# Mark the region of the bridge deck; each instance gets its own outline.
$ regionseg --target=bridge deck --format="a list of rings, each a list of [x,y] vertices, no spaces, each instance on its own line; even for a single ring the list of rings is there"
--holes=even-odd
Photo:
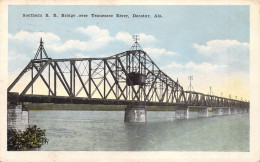
[[[19,102],[24,102],[43,103],[47,103],[66,104],[94,104],[113,105],[136,105],[134,104],[138,105],[140,104],[150,106],[176,106],[185,105],[185,103],[166,103],[154,102],[134,101],[125,100],[105,99],[99,99],[91,98],[91,99],[83,97],[75,97],[59,96],[55,96],[37,95],[22,95],[24,96],[19,96]]]

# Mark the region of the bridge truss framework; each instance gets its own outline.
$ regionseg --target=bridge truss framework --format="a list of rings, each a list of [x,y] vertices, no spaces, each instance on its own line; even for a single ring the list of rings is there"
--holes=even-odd
[[[25,87],[20,94],[20,102],[41,102],[64,103],[112,104],[115,105],[119,104],[124,105],[134,104],[155,105],[169,106],[180,105],[218,107],[249,107],[249,102],[200,93],[193,91],[184,91],[183,87],[176,81],[172,79],[162,71],[159,68],[152,60],[144,50],[138,49],[139,45],[136,41],[132,49],[109,57],[101,58],[82,58],[60,59],[55,59],[49,58],[44,48],[42,40],[34,58],[28,64],[8,88],[9,93],[13,88],[25,74],[30,71],[31,75],[30,81]],[[48,94],[43,95],[35,94],[34,89],[34,84],[41,79],[48,90]]]

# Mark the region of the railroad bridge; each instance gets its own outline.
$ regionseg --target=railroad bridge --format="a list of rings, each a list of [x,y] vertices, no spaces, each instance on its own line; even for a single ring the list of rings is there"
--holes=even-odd
[[[8,93],[8,101],[42,103],[60,103],[83,104],[127,105],[125,112],[125,122],[146,122],[146,106],[176,106],[175,114],[176,118],[189,118],[189,106],[197,107],[199,116],[208,116],[208,110],[210,107],[215,115],[245,113],[249,113],[249,102],[216,96],[193,91],[185,91],[178,81],[174,80],[162,71],[142,48],[136,40],[130,50],[109,57],[97,58],[81,58],[59,59],[53,59],[48,56],[41,38],[40,44],[35,56],[22,71],[7,89]],[[23,78],[26,73],[30,73],[30,81],[21,92],[15,93],[10,93],[14,86]],[[36,90],[42,89],[45,87],[37,87],[36,81],[42,80],[47,90],[46,94],[37,94]]]

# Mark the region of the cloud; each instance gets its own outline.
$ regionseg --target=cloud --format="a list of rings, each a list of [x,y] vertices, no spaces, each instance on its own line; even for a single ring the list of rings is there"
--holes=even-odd
[[[110,35],[108,30],[104,29],[101,29],[97,26],[88,26],[87,28],[79,27],[74,30],[82,33],[90,37],[91,39],[96,40],[101,39],[105,39],[109,40],[113,39]]]
[[[47,48],[54,51],[59,52],[61,52],[72,49],[77,49],[82,51],[87,50],[88,46],[87,42],[76,40],[69,40],[64,43],[64,44],[56,42],[59,44],[47,44],[46,47]]]
[[[48,32],[47,33],[43,32],[31,32],[23,30],[22,30],[17,33],[13,35],[11,34],[8,35],[9,40],[13,40],[26,42],[27,43],[29,42],[34,44],[36,43],[38,44],[40,40],[38,39],[40,38],[44,38],[44,41],[49,43],[50,44],[60,42],[60,37],[52,33]]]
[[[182,85],[186,91],[190,83],[189,84],[188,76],[193,75],[194,81],[193,79],[192,84],[195,90],[204,93],[209,93],[209,86],[213,87],[213,93],[220,96],[222,92],[224,97],[228,97],[230,93],[233,96],[243,97],[245,99],[249,99],[249,44],[244,42],[240,42],[236,40],[211,40],[202,45],[195,43],[191,46],[198,52],[195,54],[196,62],[192,61],[181,63],[175,61],[161,68],[174,79],[178,78],[181,85]]]
[[[204,59],[210,60],[215,62],[227,64],[235,66],[248,66],[249,64],[249,44],[244,42],[240,42],[236,40],[211,40],[207,42],[206,41],[206,45],[200,45],[196,43],[193,44],[193,46],[201,56],[205,57]]]
[[[172,56],[176,54],[177,53],[170,51],[165,50],[167,49],[161,48],[145,48],[143,49],[146,53],[147,52],[148,55],[153,57],[157,57],[155,58],[162,56]]]
[[[86,55],[81,53],[76,53],[74,54],[75,58],[88,58],[90,57]]]
[[[223,70],[226,66],[227,65],[219,65],[213,64],[206,62],[204,62],[200,64],[195,64],[194,62],[190,62],[186,64],[185,67],[185,68],[197,71],[204,72],[214,72]]]
[[[53,33],[47,32],[31,32],[22,30],[15,34],[9,34],[9,40],[14,40],[13,44],[14,43],[22,48],[25,44],[27,48],[34,48],[39,45],[39,38],[43,38],[45,44],[45,48],[52,51],[57,52],[62,52],[70,50],[91,51],[99,49],[107,45],[112,41],[117,40],[129,45],[129,46],[133,44],[133,39],[131,34],[126,32],[118,32],[114,37],[110,35],[109,31],[105,29],[101,29],[100,27],[96,26],[89,26],[85,28],[83,27],[79,27],[74,29],[75,34],[81,34],[85,35],[87,40],[82,40],[72,39],[63,41],[59,36]],[[153,35],[148,35],[144,33],[137,33],[140,39],[138,42],[144,46],[147,46],[148,48],[146,48],[151,54],[156,53],[160,55],[163,54],[170,55],[175,54],[162,48],[149,48],[151,44],[157,40]]]
[[[8,52],[8,61],[15,61],[19,59],[20,60],[29,60],[30,58],[24,54],[23,53],[19,53],[13,50],[12,50]]]
[[[133,37],[130,33],[124,32],[119,32],[115,37],[116,39],[125,43],[125,44],[132,45],[134,41],[133,38]],[[156,41],[156,38],[155,37],[151,35],[147,35],[144,33],[138,33],[134,35],[138,35],[139,40],[137,41],[141,44],[144,45],[148,45]]]
[[[223,96],[228,97],[230,93],[233,96],[238,96],[239,98],[243,97],[245,99],[249,99],[249,78],[248,74],[239,72],[235,72],[228,74],[229,73],[224,73],[227,67],[226,65],[221,65],[213,64],[208,62],[198,63],[190,62],[182,64],[174,62],[168,65],[163,67],[162,70],[173,79],[177,80],[178,77],[179,82],[184,89],[184,90],[188,90],[190,82],[188,79],[188,76],[193,76],[192,84],[195,91],[201,92],[206,94],[209,92],[209,88],[211,85],[214,94],[219,96],[223,93]]]
[[[23,41],[23,43],[27,43],[35,45],[39,44],[39,38],[43,37],[45,43],[45,47],[53,51],[57,52],[61,52],[73,49],[76,49],[82,51],[89,51],[98,49],[104,47],[111,41],[115,39],[109,35],[109,31],[104,29],[100,29],[99,27],[95,26],[89,26],[86,28],[76,28],[75,31],[83,34],[91,38],[87,41],[75,40],[68,40],[63,43],[61,40],[61,38],[53,33],[35,32],[30,32],[22,30],[16,34],[15,35],[9,34],[9,40]]]
[[[119,32],[116,36],[115,38],[118,40],[119,40],[125,43],[126,44],[130,45],[133,44],[133,40],[131,35],[129,33],[125,32]]]
[[[191,61],[185,64],[179,64],[175,62],[173,62],[170,64],[162,68],[167,70],[171,69],[176,68],[183,72],[185,70],[191,72],[197,72],[204,73],[215,72],[222,71],[228,66],[224,65],[221,65],[213,64],[206,62],[202,62],[204,63],[197,64]]]

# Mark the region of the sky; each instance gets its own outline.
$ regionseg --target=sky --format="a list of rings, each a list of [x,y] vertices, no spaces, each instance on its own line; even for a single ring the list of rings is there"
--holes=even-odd
[[[186,91],[189,85],[188,76],[193,75],[192,85],[195,91],[204,93],[208,93],[210,86],[215,95],[235,98],[249,100],[249,59],[250,55],[249,50],[249,6],[198,6],[180,6],[154,6],[149,6],[9,6],[8,27],[9,38],[8,53],[8,61],[9,85],[14,79],[29,62],[34,56],[39,45],[40,38],[43,38],[45,48],[50,58],[101,57],[109,56],[129,50],[134,42],[132,36],[136,33],[140,38],[139,43],[146,52],[161,69],[173,79],[178,81]],[[101,17],[92,17],[91,14],[113,15],[113,17],[99,18]],[[42,14],[42,17],[24,17],[23,14]],[[133,18],[133,14],[138,15],[150,15],[150,18]],[[77,16],[75,17],[61,17],[61,14],[71,14]],[[117,18],[115,14],[129,15],[125,18]],[[76,17],[82,14],[89,17]],[[51,17],[44,17],[46,13]],[[54,13],[59,17],[52,17]],[[155,15],[161,15],[155,19]]]

